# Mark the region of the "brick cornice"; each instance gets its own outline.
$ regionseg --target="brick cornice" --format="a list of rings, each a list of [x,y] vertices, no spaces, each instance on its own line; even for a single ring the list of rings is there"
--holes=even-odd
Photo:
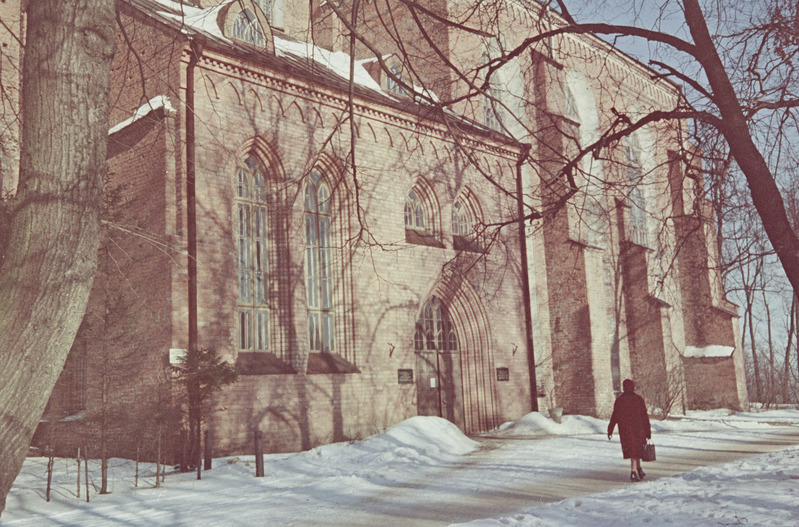
[[[252,83],[274,91],[301,98],[312,103],[326,106],[341,111],[346,111],[348,104],[347,94],[335,91],[322,84],[315,84],[270,68],[253,64],[246,64],[223,52],[206,49],[198,64],[199,69]],[[492,133],[488,131],[484,134],[452,129],[444,124],[421,115],[401,110],[385,104],[355,96],[353,106],[356,114],[409,131],[415,134],[433,137],[439,140],[458,144],[472,149],[515,160],[518,156],[522,148],[512,143],[509,138],[506,143],[491,139]],[[190,50],[185,48],[182,58],[183,65],[189,64]],[[460,122],[453,116],[453,127],[471,126],[464,121]],[[436,110],[430,108],[431,114]]]

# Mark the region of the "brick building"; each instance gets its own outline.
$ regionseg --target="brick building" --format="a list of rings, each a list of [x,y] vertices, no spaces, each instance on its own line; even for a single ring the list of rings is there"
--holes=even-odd
[[[62,446],[70,449],[101,428],[114,437],[115,454],[130,455],[136,443],[150,450],[158,438],[174,439],[180,429],[179,396],[172,367],[187,350],[210,347],[240,370],[239,380],[216,395],[207,423],[216,453],[250,452],[254,430],[260,430],[268,451],[289,451],[372,434],[413,415],[441,415],[470,433],[485,431],[540,407],[560,406],[567,412],[607,417],[623,377],[635,377],[651,405],[662,410],[747,405],[736,310],[724,297],[715,262],[712,218],[696,192],[697,178],[686,166],[680,129],[654,123],[574,163],[570,185],[562,168],[618,116],[674,107],[680,90],[594,37],[563,35],[534,47],[497,70],[486,93],[461,99],[444,110],[434,102],[469,94],[455,71],[442,66],[441,58],[465,71],[557,21],[527,1],[507,1],[492,17],[475,18],[480,30],[464,35],[440,26],[433,36],[437,54],[400,5],[393,13],[394,29],[379,26],[378,3],[364,3],[362,34],[381,47],[351,46],[328,6],[281,0],[174,2],[166,0],[132,0],[120,4],[121,28],[112,76],[114,102],[109,135],[108,218],[98,274],[85,320],[50,404],[50,415],[74,417],[59,424]],[[440,1],[427,6],[458,19],[460,3]],[[398,31],[407,47],[400,50],[391,32]],[[519,224],[520,213],[536,218]]]

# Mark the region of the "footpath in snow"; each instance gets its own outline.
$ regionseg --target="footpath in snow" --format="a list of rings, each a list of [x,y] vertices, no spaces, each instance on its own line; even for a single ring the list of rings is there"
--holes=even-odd
[[[85,502],[85,486],[77,498],[77,466],[74,460],[56,459],[50,503],[45,501],[47,459],[29,457],[9,496],[0,526],[347,526],[428,526],[467,525],[471,527],[518,526],[616,526],[625,524],[693,526],[744,525],[795,526],[799,520],[799,435],[799,409],[757,413],[693,412],[684,418],[653,422],[653,437],[658,449],[658,461],[644,465],[649,477],[642,483],[628,483],[629,464],[621,456],[618,440],[606,440],[607,421],[580,416],[567,416],[557,425],[544,414],[532,413],[488,435],[470,440],[448,421],[431,417],[414,417],[366,440],[322,446],[303,453],[265,455],[266,478],[255,478],[253,456],[214,459],[214,467],[197,482],[195,474],[169,474],[161,488],[154,488],[153,465],[140,465],[138,487],[134,487],[135,463],[115,458],[110,463],[111,494],[99,495],[99,462],[90,463],[90,503]]]

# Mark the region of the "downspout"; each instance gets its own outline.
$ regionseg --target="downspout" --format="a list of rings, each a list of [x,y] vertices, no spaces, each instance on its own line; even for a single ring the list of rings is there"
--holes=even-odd
[[[195,85],[194,78],[196,66],[202,54],[203,41],[191,40],[190,45],[191,54],[186,70],[186,91],[185,95],[186,111],[186,181],[188,276],[188,343],[187,355],[198,353],[198,314],[197,241],[196,192],[196,173],[195,114],[194,110],[195,98]],[[187,468],[183,464],[194,462],[197,468],[197,479],[201,478],[202,457],[201,449],[200,426],[193,425],[200,420],[190,400],[189,405],[189,450],[191,459],[183,460],[182,464],[181,469]]]
[[[187,74],[185,99],[186,103],[186,191],[187,207],[188,293],[188,348],[190,353],[197,350],[198,342],[198,313],[197,256],[196,187],[196,179],[195,158],[196,154],[195,135],[195,114],[194,110],[195,98],[195,86],[194,75],[196,66],[202,56],[203,46],[203,40],[194,39],[190,41],[191,54],[186,73]]]
[[[522,167],[528,157],[531,148],[531,144],[523,144],[516,166],[517,211],[519,232],[519,244],[521,256],[521,274],[524,309],[526,350],[527,354],[530,380],[531,410],[538,411],[538,401],[536,369],[534,349],[532,315],[529,272],[525,223],[522,174]]]

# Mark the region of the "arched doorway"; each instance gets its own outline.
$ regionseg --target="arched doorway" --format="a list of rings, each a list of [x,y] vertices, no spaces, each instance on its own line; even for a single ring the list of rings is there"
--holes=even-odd
[[[417,411],[419,415],[440,416],[454,423],[463,429],[464,425],[460,353],[455,328],[446,308],[437,297],[433,297],[424,304],[417,321],[414,342],[417,367]]]

